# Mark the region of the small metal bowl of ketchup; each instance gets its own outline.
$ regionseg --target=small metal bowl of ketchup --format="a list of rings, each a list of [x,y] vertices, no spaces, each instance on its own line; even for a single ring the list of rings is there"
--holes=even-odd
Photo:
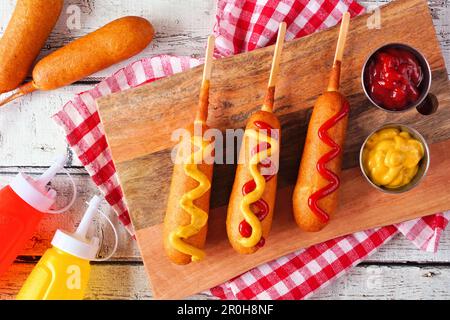
[[[361,172],[370,185],[382,192],[392,194],[400,194],[409,191],[418,185],[426,175],[429,168],[430,160],[430,152],[429,147],[424,137],[416,130],[412,127],[396,123],[389,124],[386,124],[373,131],[367,138],[361,147],[359,160]],[[418,165],[418,170],[411,180],[406,184],[402,186],[394,188],[391,188],[377,184],[372,180],[364,162],[364,152],[370,140],[375,134],[380,132],[385,129],[396,129],[401,132],[408,132],[411,138],[419,142],[423,148],[423,156]]]
[[[387,112],[403,112],[415,108],[422,113],[420,108],[427,103],[432,80],[432,76],[430,66],[427,60],[420,52],[408,45],[397,43],[392,43],[383,46],[374,51],[368,58],[363,66],[362,75],[362,84],[364,92],[373,105]]]

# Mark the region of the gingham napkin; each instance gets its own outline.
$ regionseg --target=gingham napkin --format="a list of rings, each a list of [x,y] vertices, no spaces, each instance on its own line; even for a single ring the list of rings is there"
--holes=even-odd
[[[400,231],[420,249],[432,252],[436,251],[441,233],[450,219],[450,213],[446,212],[399,224],[368,231],[360,232],[333,240],[301,250],[256,268],[211,290],[214,295],[223,299],[303,299],[341,276],[370,255]],[[164,55],[140,60],[119,71],[90,90],[79,94],[52,118],[66,130],[68,142],[88,172],[104,194],[129,232],[134,234],[122,193],[96,108],[95,99],[105,95],[134,87],[183,71],[200,64],[199,60],[186,57],[177,57]],[[247,1],[239,0],[229,1],[219,0],[218,5],[217,22],[213,30],[217,38],[215,57],[227,56],[272,44],[275,40],[279,22],[284,21],[288,22],[287,39],[294,39],[334,25],[339,22],[343,13],[348,10],[353,16],[362,13],[364,9],[355,1],[346,0],[338,1],[251,0]]]
[[[123,192],[118,180],[111,153],[108,147],[103,127],[101,124],[95,101],[97,98],[128,89],[180,72],[185,71],[200,64],[199,60],[186,57],[159,56],[152,58],[146,58],[136,62],[120,70],[97,85],[92,89],[78,94],[52,117],[65,131],[68,142],[73,151],[77,156],[116,213],[130,235],[134,236],[134,231],[126,204],[123,197]]]

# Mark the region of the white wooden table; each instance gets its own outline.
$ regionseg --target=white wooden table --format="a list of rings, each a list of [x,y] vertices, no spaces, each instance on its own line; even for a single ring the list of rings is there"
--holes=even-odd
[[[58,153],[69,154],[71,170],[78,186],[79,196],[73,208],[67,214],[45,218],[38,231],[9,272],[0,278],[0,299],[13,299],[36,262],[48,247],[56,228],[72,231],[86,208],[85,201],[98,192],[78,160],[74,157],[65,140],[63,132],[49,117],[76,93],[92,87],[97,81],[120,67],[126,65],[128,61],[71,86],[48,93],[35,93],[20,100],[6,108],[0,110],[0,186],[6,185],[17,172],[22,171],[32,174],[40,174]],[[439,252],[435,254],[420,252],[407,240],[398,236],[369,259],[332,285],[322,290],[312,298],[317,299],[440,299],[450,298],[450,230],[443,235]],[[96,29],[111,20],[126,15],[138,15],[149,19],[157,31],[155,41],[139,56],[165,54],[198,56],[202,54],[206,37],[211,30],[215,20],[215,0],[154,0],[150,1],[104,0],[66,0],[66,6],[75,5],[81,9],[81,29],[70,30],[66,25],[68,12],[63,13],[42,54],[44,55],[70,41]],[[136,244],[120,226],[120,245],[112,261],[94,264],[87,299],[148,299],[152,298]],[[430,4],[437,33],[449,68],[450,64],[450,0],[432,0]],[[0,35],[4,31],[15,4],[15,0],[0,0]],[[64,176],[59,176],[53,185],[62,193],[61,204],[70,197],[70,184]],[[96,225],[99,232],[104,235],[105,250],[110,249],[113,243],[111,232],[104,221],[98,221]],[[387,1],[361,1],[365,6],[375,6]],[[192,298],[201,299],[213,298],[205,295],[198,295]]]

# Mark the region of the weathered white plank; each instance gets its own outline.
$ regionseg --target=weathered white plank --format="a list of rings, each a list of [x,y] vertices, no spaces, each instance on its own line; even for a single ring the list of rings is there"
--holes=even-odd
[[[412,242],[408,240],[402,235],[398,235],[388,243],[380,248],[376,253],[365,261],[367,263],[399,263],[416,262],[425,264],[428,263],[450,263],[450,229],[447,228],[443,233],[440,242],[439,248],[436,253],[426,252],[420,250],[415,247]]]
[[[149,19],[157,31],[156,39],[141,56],[165,53],[180,55],[202,55],[204,43],[214,21],[215,1],[192,0],[183,4],[175,0],[134,1],[118,0],[68,0],[65,7],[74,4],[81,8],[81,29],[70,30],[65,26],[68,15],[65,11],[43,51],[43,55],[78,37],[94,30],[111,20],[124,15],[140,15]],[[0,185],[6,184],[19,166],[48,166],[56,154],[69,152],[61,130],[48,118],[76,93],[88,89],[91,85],[77,85],[47,93],[36,93],[21,100],[11,107],[0,110],[0,173]],[[450,298],[449,287],[450,273],[448,267],[414,267],[407,265],[394,267],[384,266],[368,266],[358,267],[334,285],[321,291],[315,298],[332,299],[381,298],[414,298],[441,299]],[[143,268],[140,264],[95,265],[88,298],[94,299],[146,299],[151,298]],[[25,259],[40,255],[47,248],[56,228],[73,230],[85,207],[84,203],[97,191],[87,176],[79,173],[76,179],[81,194],[74,207],[68,214],[57,217],[47,217],[41,224],[35,236],[28,244],[23,253]],[[399,236],[370,258],[368,262],[389,262],[404,263],[410,261],[422,263],[450,263],[450,233],[447,229],[442,238],[440,251],[436,254],[420,252],[407,240]],[[429,1],[438,37],[449,69],[450,63],[450,4],[448,0]],[[32,268],[32,264],[15,264],[11,272],[0,279],[0,299],[12,298]],[[140,261],[139,252],[134,241],[130,240],[126,232],[119,228],[121,241],[115,261]],[[0,35],[2,35],[16,0],[5,0],[0,3]],[[54,183],[57,188],[63,190],[63,203],[69,196],[67,180],[61,177]],[[106,235],[105,245],[112,246],[111,234],[106,224],[100,221],[96,227]],[[129,62],[125,62],[96,75],[94,80],[110,74]],[[381,4],[388,1],[372,1],[361,1],[365,5]],[[27,171],[40,171],[40,169],[27,168]],[[72,165],[80,165],[76,159]]]
[[[154,26],[156,33],[154,41],[144,52],[135,57],[89,77],[90,80],[109,75],[129,63],[141,57],[165,54],[196,56],[203,55],[206,38],[211,31],[215,18],[215,0],[192,0],[185,3],[175,0],[130,1],[126,0],[116,0],[112,1],[100,0],[71,0],[65,2],[65,6],[58,22],[41,54],[42,57],[79,37],[94,31],[112,20],[129,15],[136,15],[148,19]],[[15,5],[15,0],[3,0],[0,5],[0,34],[2,34],[9,20]],[[67,21],[71,22],[73,15],[73,6],[79,7],[81,28],[69,29],[67,25]]]
[[[23,97],[0,109],[0,167],[9,166],[47,166],[51,164],[56,155],[70,152],[66,141],[64,132],[50,117],[56,112],[77,93],[87,90],[91,86],[81,85],[77,85],[67,87],[50,92],[36,92],[28,96]],[[72,165],[79,165],[79,160],[75,157]]]
[[[73,207],[68,213],[57,216],[48,215],[39,226],[35,236],[29,241],[25,249],[20,255],[27,259],[33,256],[40,256],[49,246],[54,233],[57,228],[61,228],[65,230],[72,231],[79,222],[86,207],[85,202],[89,200],[94,194],[99,194],[96,187],[91,180],[82,169],[72,169],[69,171],[73,174],[78,187],[79,196]],[[416,262],[425,263],[429,262],[450,263],[450,229],[446,229],[441,240],[440,250],[436,254],[423,252],[417,249],[411,242],[400,235],[383,247],[375,254],[366,261],[371,262]],[[134,240],[130,239],[126,231],[121,226],[113,214],[111,215],[120,234],[120,244],[114,260],[141,261],[139,250]],[[62,205],[71,195],[71,187],[69,182],[63,175],[59,175],[52,184],[60,193],[59,203]],[[113,243],[113,237],[109,226],[104,220],[100,218],[96,227],[97,232],[105,236],[104,243],[106,250],[112,247]],[[13,168],[2,169],[9,172],[0,174],[0,186],[6,185],[12,178],[17,169]],[[23,170],[35,176],[42,172],[42,168],[24,168]],[[101,207],[107,213],[111,213],[106,204]]]
[[[423,267],[417,266],[372,266],[355,267],[348,275],[340,279],[334,284],[319,291],[312,299],[360,299],[417,300],[421,299],[426,300],[436,300],[441,299],[445,300],[450,298],[450,268],[446,266],[440,266],[436,267],[428,266]]]
[[[119,0],[112,1],[98,0],[71,0],[66,2],[64,10],[41,55],[44,56],[74,39],[93,31],[114,19],[127,15],[138,15],[149,19],[154,26],[157,33],[154,41],[143,53],[138,56],[99,73],[88,79],[97,79],[110,74],[134,59],[145,56],[161,54],[168,54],[198,56],[203,54],[205,39],[212,29],[215,19],[215,0],[192,0],[182,6],[178,0],[131,1]],[[429,1],[438,35],[442,45],[447,64],[450,60],[450,47],[449,4],[447,0],[433,0]],[[16,0],[5,0],[0,5],[0,34],[2,34],[10,18]],[[69,29],[66,22],[71,18],[73,5],[78,7],[81,13],[81,28]],[[388,0],[359,1],[363,5],[370,8],[389,2]]]
[[[200,55],[203,51],[205,39],[212,28],[214,18],[215,6],[213,1],[191,1],[188,10],[176,0],[167,0],[131,2],[123,0],[113,1],[98,0],[94,1],[73,0],[75,1],[65,1],[66,8],[48,41],[43,51],[43,55],[72,40],[92,31],[113,19],[127,15],[139,15],[148,18],[154,25],[157,32],[155,41],[140,55],[97,74],[94,79],[98,80],[113,73],[117,70],[140,57],[159,54],[190,55]],[[67,144],[62,130],[49,118],[77,93],[90,89],[94,85],[75,85],[49,92],[37,92],[13,102],[5,108],[0,109],[0,166],[44,166],[49,165],[56,154],[68,152]],[[65,24],[68,16],[65,12],[70,5],[78,5],[82,10],[81,29],[69,30]],[[0,35],[6,26],[15,4],[15,0],[0,1]],[[72,165],[81,165],[76,157]]]
[[[92,268],[88,291],[86,295],[85,299],[90,300],[125,300],[129,299],[138,300],[150,300],[152,296],[147,280],[143,266],[139,264],[121,264],[117,265],[111,264],[94,264]],[[7,273],[0,277],[0,300],[14,299],[16,295],[32,270],[34,264],[26,264],[18,263],[13,265]],[[189,299],[212,299],[209,295],[198,294]]]
[[[320,290],[310,299],[450,299],[450,268],[445,266],[427,267],[406,266],[402,267],[394,266],[372,266],[355,267],[349,275],[338,280],[329,286]],[[92,269],[90,284],[86,299],[151,299],[152,295],[148,285],[143,266],[139,264],[95,264]],[[31,271],[34,265],[17,263],[4,275],[0,279],[0,299],[13,299]],[[200,294],[190,297],[192,299],[212,299],[209,295]]]
[[[107,20],[121,15],[136,14],[149,17],[155,21],[155,25],[162,31],[158,33],[154,45],[161,53],[186,54],[190,53],[201,54],[203,47],[203,41],[211,29],[215,11],[213,1],[190,0],[189,5],[182,5],[177,0],[137,1],[130,2],[125,0],[108,1],[102,0],[91,1],[73,0],[67,2],[66,6],[72,4],[79,5],[82,10],[82,29],[68,32],[67,28],[61,20],[58,24],[55,33],[49,41],[49,47],[53,47],[55,42],[66,42],[98,27]],[[62,131],[49,117],[53,114],[76,93],[89,89],[93,85],[77,85],[49,92],[36,93],[21,99],[7,107],[0,110],[0,166],[48,166],[56,153],[66,152],[67,147]],[[450,64],[450,6],[449,1],[435,0],[430,2],[437,31],[448,67]],[[13,8],[14,0],[0,2],[0,34],[6,25],[6,21]],[[362,1],[364,5],[382,4],[388,1]],[[107,70],[102,75],[110,75],[113,70]],[[73,165],[79,165],[79,161],[75,161]]]

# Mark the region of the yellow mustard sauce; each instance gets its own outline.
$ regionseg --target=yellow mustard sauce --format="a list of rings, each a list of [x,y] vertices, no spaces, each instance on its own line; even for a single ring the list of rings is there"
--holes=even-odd
[[[170,234],[169,239],[171,245],[177,250],[185,254],[192,256],[192,261],[194,262],[202,260],[205,255],[204,251],[183,241],[183,239],[187,239],[195,235],[206,225],[208,218],[208,214],[203,210],[195,205],[194,201],[200,198],[209,191],[211,187],[211,183],[206,175],[198,169],[197,163],[198,159],[203,159],[203,155],[207,155],[213,148],[213,144],[198,136],[194,136],[191,140],[191,144],[193,144],[196,149],[184,163],[184,171],[186,175],[198,182],[198,186],[194,189],[184,194],[180,200],[179,204],[185,211],[191,215],[191,221],[189,225],[179,227]]]
[[[262,235],[262,225],[258,218],[251,209],[251,205],[261,199],[265,191],[266,183],[264,176],[260,172],[258,165],[273,154],[276,154],[279,147],[278,141],[270,137],[255,130],[252,129],[245,132],[248,137],[257,141],[257,145],[263,142],[267,143],[272,147],[266,150],[262,150],[251,157],[249,161],[249,167],[250,173],[255,182],[256,186],[254,190],[243,197],[240,204],[240,208],[245,220],[247,221],[252,228],[252,235],[248,238],[240,237],[239,242],[243,247],[250,248],[256,246],[261,239]]]
[[[418,171],[419,163],[424,156],[424,147],[421,142],[414,138],[407,131],[402,131],[396,128],[387,128],[379,131],[372,135],[367,142],[363,152],[363,163],[366,173],[374,184],[385,187],[395,189],[406,185],[414,178]]]

